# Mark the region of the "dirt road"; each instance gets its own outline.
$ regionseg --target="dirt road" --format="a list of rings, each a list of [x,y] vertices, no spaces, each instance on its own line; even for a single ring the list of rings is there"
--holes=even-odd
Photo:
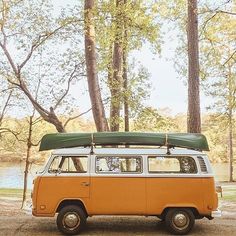
[[[154,217],[147,217],[149,218],[141,217],[96,217],[92,218],[88,218],[87,227],[81,234],[82,235],[128,235],[169,235],[165,230],[164,224],[160,222]],[[11,217],[0,217],[0,235],[8,236],[12,235],[35,235],[33,236],[39,235],[43,236],[52,235],[60,235],[56,228],[55,219],[49,218],[33,218],[29,216],[19,217]],[[231,236],[235,235],[236,229],[236,219],[223,218],[210,221],[206,219],[197,221],[191,235],[231,235]]]
[[[15,235],[37,236],[61,235],[57,230],[55,222],[55,218],[36,218],[31,216],[29,211],[19,211],[20,201],[16,199],[0,199],[0,235],[8,236]],[[106,235],[113,236],[117,235],[121,236],[130,235],[169,235],[165,230],[164,224],[155,217],[92,217],[88,218],[87,227],[80,235]],[[222,204],[223,214],[222,218],[210,221],[206,219],[196,221],[196,223],[191,235],[206,235],[213,236],[222,235],[226,236],[228,235],[232,236],[236,235],[236,204],[224,202]]]

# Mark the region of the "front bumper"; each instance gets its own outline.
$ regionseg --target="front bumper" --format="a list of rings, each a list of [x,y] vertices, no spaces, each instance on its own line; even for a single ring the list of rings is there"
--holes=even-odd
[[[211,217],[215,218],[223,216],[222,215],[222,211],[218,209],[216,210],[211,212]]]

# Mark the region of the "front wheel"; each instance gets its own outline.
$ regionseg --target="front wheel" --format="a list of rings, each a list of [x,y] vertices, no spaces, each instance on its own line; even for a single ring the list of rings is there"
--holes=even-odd
[[[178,208],[172,208],[174,209],[169,209],[165,217],[165,223],[168,231],[173,234],[178,235],[184,235],[190,232],[193,227],[195,222],[195,218],[192,211],[190,209]]]
[[[83,210],[79,207],[75,205],[68,205],[70,206],[66,206],[61,209],[57,217],[57,226],[60,232],[67,235],[73,235],[77,234],[85,227],[86,221],[86,215]]]

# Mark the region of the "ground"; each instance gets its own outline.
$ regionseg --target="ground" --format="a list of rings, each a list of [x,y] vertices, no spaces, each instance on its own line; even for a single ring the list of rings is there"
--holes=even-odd
[[[5,190],[0,190],[0,235],[8,236],[13,235],[35,236],[40,235],[48,236],[55,235],[61,235],[57,230],[55,222],[55,218],[40,218],[32,217],[31,214],[30,209],[20,210],[21,202],[19,193]],[[86,229],[80,235],[121,235],[169,235],[165,230],[165,225],[155,217],[106,217],[102,216],[100,217],[94,217],[88,218]],[[231,236],[235,235],[236,229],[236,204],[235,185],[226,185],[222,187],[225,192],[225,196],[220,201],[220,207],[223,212],[223,217],[209,221],[208,219],[197,220],[191,235],[206,235],[213,236],[221,234],[225,236],[229,235]]]

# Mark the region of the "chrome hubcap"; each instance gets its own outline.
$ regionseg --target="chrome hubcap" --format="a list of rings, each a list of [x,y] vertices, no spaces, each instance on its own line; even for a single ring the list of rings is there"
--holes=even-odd
[[[76,228],[80,223],[80,219],[78,215],[75,213],[69,212],[71,213],[67,213],[64,217],[63,221],[64,225],[66,228],[70,228],[70,230],[72,230]]]
[[[188,225],[188,221],[187,217],[183,214],[181,213],[179,213],[175,215],[173,219],[173,222],[176,226],[177,227],[182,229],[186,227]]]

